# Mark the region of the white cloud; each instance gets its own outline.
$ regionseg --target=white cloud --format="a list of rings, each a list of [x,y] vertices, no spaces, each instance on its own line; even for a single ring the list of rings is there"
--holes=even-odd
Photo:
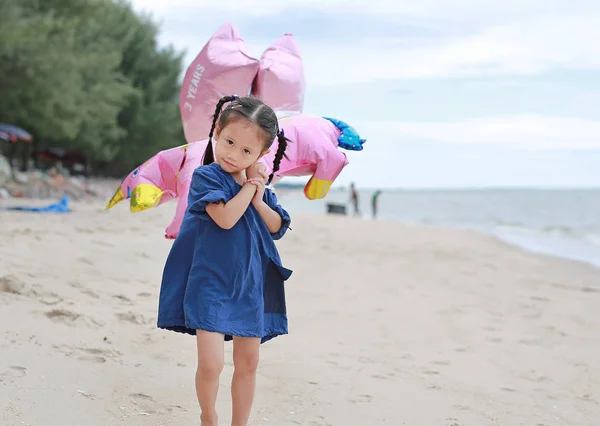
[[[179,9],[184,9],[201,13],[206,10],[232,12],[240,12],[250,17],[271,15],[275,15],[291,9],[312,9],[318,12],[350,12],[381,15],[387,18],[419,18],[444,21],[480,19],[491,20],[508,16],[521,16],[565,9],[572,10],[582,8],[587,8],[594,4],[594,0],[573,0],[569,2],[562,0],[552,2],[547,0],[528,0],[524,3],[520,0],[406,0],[402,1],[382,0],[371,0],[365,8],[366,3],[361,0],[246,0],[238,2],[217,0],[206,0],[202,1],[194,0],[132,0],[133,5],[138,9],[153,11],[162,13]]]
[[[133,2],[138,7],[153,11],[158,19],[172,19],[179,14],[200,15],[208,10],[225,12],[235,10],[250,20],[259,15],[280,13],[293,7],[330,11],[358,11],[408,24],[412,16],[425,21],[416,21],[425,26],[436,25],[435,30],[454,28],[461,22],[475,23],[471,35],[430,40],[424,47],[420,39],[411,39],[409,34],[402,38],[370,39],[367,33],[363,42],[348,44],[341,39],[323,40],[319,44],[303,41],[301,33],[296,34],[304,60],[307,77],[311,87],[339,84],[348,84],[378,80],[490,75],[535,75],[557,67],[569,69],[600,69],[600,3],[585,0],[576,2],[531,0],[522,3],[518,0],[452,0],[374,1],[365,11],[364,2],[356,0],[248,0],[241,2],[182,0],[137,0]],[[185,61],[190,63],[211,35],[207,30],[178,28],[162,35],[161,39],[189,51]],[[241,34],[250,44],[252,54],[257,58],[273,40],[261,40],[259,34]],[[215,28],[222,23],[215,23]]]
[[[600,24],[600,13],[592,15],[556,16],[526,20],[487,28],[476,34],[451,40],[440,40],[435,44],[424,47],[400,48],[396,40],[391,39],[370,43],[368,39],[359,44],[335,46],[324,44],[314,46],[300,44],[310,80],[314,85],[345,84],[381,80],[480,76],[517,75],[536,75],[556,68],[573,69],[600,69]]]
[[[565,149],[573,150],[592,149],[600,149],[600,121],[589,120],[573,117],[554,117],[538,115],[517,115],[515,116],[506,116],[477,118],[451,122],[375,122],[357,123],[363,136],[376,143],[384,138],[389,139],[401,140],[408,136],[455,144],[486,144],[530,150],[542,150]]]

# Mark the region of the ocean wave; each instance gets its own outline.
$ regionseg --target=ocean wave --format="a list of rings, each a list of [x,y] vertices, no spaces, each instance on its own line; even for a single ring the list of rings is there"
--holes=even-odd
[[[542,234],[546,236],[552,236],[570,238],[580,238],[596,244],[600,244],[600,225],[582,226],[556,225],[548,225],[536,227],[527,225],[521,222],[498,221],[495,226],[499,231],[503,231],[526,234],[530,234],[534,233],[538,234]]]

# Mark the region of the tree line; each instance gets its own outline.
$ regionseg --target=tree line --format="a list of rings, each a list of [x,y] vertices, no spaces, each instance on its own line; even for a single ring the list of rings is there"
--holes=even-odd
[[[53,147],[82,152],[96,173],[115,176],[124,174],[159,150],[185,143],[178,105],[183,53],[171,47],[159,47],[157,43],[158,27],[150,15],[136,13],[128,2],[107,0],[0,0],[0,122],[18,125],[34,136],[33,150],[38,151]]]

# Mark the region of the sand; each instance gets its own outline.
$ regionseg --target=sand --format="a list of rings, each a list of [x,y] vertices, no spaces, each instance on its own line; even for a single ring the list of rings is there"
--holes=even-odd
[[[600,315],[600,270],[579,263],[527,253],[489,237],[470,232],[336,217],[295,215],[292,230],[278,244],[285,265],[295,271],[287,286],[290,333],[263,345],[252,425],[475,425],[597,425],[600,420]],[[197,425],[199,414],[193,383],[195,356],[195,338],[156,329],[156,308],[162,268],[171,243],[162,237],[175,205],[166,205],[143,213],[131,214],[123,204],[106,213],[99,202],[74,204],[75,212],[65,215],[0,212],[0,425],[62,426],[67,425]],[[230,423],[231,344],[226,345],[226,364],[218,405],[223,426]]]

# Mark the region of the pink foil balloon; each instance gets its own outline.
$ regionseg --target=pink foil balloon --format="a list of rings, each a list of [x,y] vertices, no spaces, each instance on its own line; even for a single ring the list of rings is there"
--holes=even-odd
[[[344,123],[338,127],[326,118],[302,114],[297,114],[279,120],[280,127],[290,141],[286,150],[287,159],[283,158],[273,183],[286,176],[312,176],[303,190],[307,199],[320,199],[326,196],[331,185],[348,162],[346,156],[339,148],[339,141],[344,135],[352,137],[356,146],[344,147],[348,149],[359,149],[364,140],[359,140],[355,131]],[[107,210],[124,199],[130,199],[130,209],[135,212],[154,207],[174,198],[178,200],[175,216],[166,229],[165,237],[173,240],[177,235],[187,207],[187,199],[193,171],[202,164],[202,159],[208,139],[161,151],[127,176],[107,205]],[[269,175],[272,171],[274,155],[279,145],[276,139],[268,152],[260,161],[264,163]]]
[[[211,38],[188,68],[181,88],[179,105],[184,128],[185,137],[188,142],[197,141],[208,137],[216,104],[221,97],[233,94],[248,96],[259,67],[259,61],[251,56],[248,52],[244,41],[232,24],[226,22]]]
[[[260,60],[260,67],[252,88],[252,94],[257,97],[277,111],[282,111],[299,113],[303,111],[305,91],[306,87],[301,56],[295,40],[291,34],[285,34],[265,51]]]
[[[176,237],[187,207],[187,198],[192,175],[195,169],[201,165],[216,105],[221,97],[233,94],[245,96],[250,92],[272,107],[278,114],[280,127],[291,141],[286,150],[287,158],[282,159],[279,170],[273,180],[273,185],[284,176],[312,176],[303,190],[307,199],[318,199],[326,196],[331,185],[348,162],[345,154],[338,149],[362,150],[364,141],[352,127],[339,120],[301,114],[304,102],[305,84],[302,60],[294,38],[289,33],[283,36],[263,53],[260,62],[249,55],[244,42],[235,28],[227,22],[214,34],[187,70],[180,94],[180,108],[186,139],[190,144],[161,151],[130,173],[123,181],[107,205],[107,210],[122,200],[129,199],[131,212],[139,212],[159,205],[172,199],[178,200],[175,216],[165,231],[165,238],[172,239]],[[261,159],[270,175],[278,143],[275,139],[269,153]]]

